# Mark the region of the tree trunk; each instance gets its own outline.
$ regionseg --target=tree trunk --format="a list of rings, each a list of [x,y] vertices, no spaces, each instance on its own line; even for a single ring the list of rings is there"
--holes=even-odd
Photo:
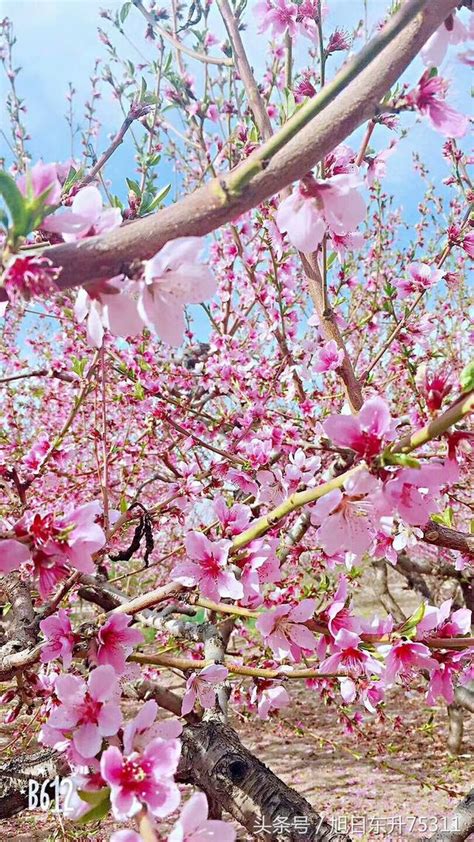
[[[42,783],[47,780],[53,780],[56,775],[67,775],[69,771],[67,766],[59,755],[51,749],[47,748],[30,755],[24,755],[0,764],[0,820],[8,818],[21,812],[28,808],[28,782],[33,780]]]
[[[235,731],[219,722],[212,721],[186,727],[182,735],[183,749],[177,780],[195,784],[247,829],[252,836],[258,839],[291,842],[325,842],[350,842],[349,837],[334,830],[328,822],[316,813],[305,799],[285,784],[242,745]]]

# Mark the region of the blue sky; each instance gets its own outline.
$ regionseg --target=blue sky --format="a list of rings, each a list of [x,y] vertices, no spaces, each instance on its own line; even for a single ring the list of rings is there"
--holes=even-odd
[[[45,160],[63,160],[69,156],[69,133],[65,118],[67,85],[70,80],[77,92],[78,117],[90,90],[89,78],[97,57],[106,58],[105,49],[98,39],[97,25],[107,30],[112,27],[98,16],[101,8],[120,9],[122,2],[91,0],[2,0],[1,13],[13,21],[18,42],[15,48],[16,65],[22,67],[18,82],[19,93],[25,97],[28,110],[26,124],[32,138],[28,145],[34,160],[41,156]],[[413,126],[408,137],[390,160],[388,187],[394,190],[401,203],[408,204],[414,187],[413,175],[410,162],[412,149],[417,148],[432,167],[434,178],[442,178],[447,174],[441,156],[442,138],[431,129],[425,120],[415,127],[413,117],[407,116],[403,124]],[[453,79],[454,102],[462,109],[469,110],[470,70],[451,55],[443,65],[443,74]],[[350,28],[363,16],[364,4],[355,0],[331,0],[328,23]],[[121,123],[121,111],[104,85],[99,111],[103,126],[99,145],[101,150],[107,146],[107,134],[116,130]],[[134,149],[127,138],[107,169],[108,176],[124,185],[124,175],[132,175]],[[144,40],[144,23],[138,11],[132,8],[126,22],[126,32],[144,54],[153,57],[156,48]],[[264,57],[261,48],[261,36],[257,36],[254,16],[250,12],[245,19],[249,25],[244,37],[249,54],[258,74],[263,69]],[[389,3],[382,0],[367,0],[369,26],[375,22]],[[122,56],[137,60],[138,54],[114,31],[112,41],[120,47]],[[421,62],[416,60],[406,74],[406,78],[415,81],[422,70]],[[9,158],[5,141],[0,136],[0,153]],[[5,99],[6,81],[1,76],[2,103]],[[223,30],[219,21],[215,27],[219,35]],[[5,116],[2,112],[1,124],[5,127]],[[189,69],[196,70],[191,60]]]
[[[123,2],[94,0],[2,0],[0,13],[13,21],[17,42],[15,49],[15,66],[22,68],[17,83],[19,94],[26,100],[27,112],[25,122],[32,139],[28,144],[33,160],[58,161],[67,159],[70,154],[69,130],[65,118],[68,81],[76,90],[77,119],[82,119],[84,103],[90,92],[90,78],[97,57],[107,62],[106,48],[98,41],[97,26],[109,32],[122,57],[140,62],[139,54],[99,15],[101,8],[116,10],[121,8]],[[388,177],[383,187],[395,195],[396,205],[403,207],[405,221],[412,225],[417,220],[417,204],[422,195],[423,184],[412,168],[412,151],[416,149],[428,165],[433,179],[442,191],[441,181],[449,173],[441,154],[443,138],[431,129],[426,119],[417,123],[413,115],[402,116],[402,124],[410,129],[407,137],[400,142],[388,165]],[[456,60],[455,49],[442,64],[442,75],[452,79],[452,103],[469,113],[470,69]],[[134,149],[128,135],[105,171],[111,181],[113,192],[125,198],[127,190],[124,176],[134,177]],[[364,15],[364,0],[330,0],[327,31],[335,26],[351,30]],[[98,108],[102,126],[98,152],[107,147],[109,134],[117,130],[122,120],[121,108],[109,93],[110,87],[102,85],[102,97]],[[253,0],[249,0],[246,18],[247,28],[243,35],[249,56],[258,77],[264,71],[265,59],[252,10]],[[132,8],[126,22],[126,32],[142,53],[151,58],[155,56],[156,46],[144,40],[145,24],[138,11]],[[389,4],[383,0],[366,0],[369,29],[377,22]],[[0,77],[0,124],[6,129],[8,124],[4,108],[6,81],[2,73]],[[378,128],[373,140],[378,149],[386,148],[392,136],[385,128]],[[160,186],[173,180],[172,165],[163,159],[160,165]],[[416,83],[424,68],[417,58],[403,78]],[[212,29],[220,38],[223,34],[223,28],[215,9]],[[6,157],[7,167],[11,160],[8,148],[0,135],[0,154]],[[203,69],[190,60],[189,68],[198,78]],[[329,72],[333,72],[339,61],[337,54],[330,59]],[[356,149],[363,130],[359,129],[352,141]],[[79,137],[76,143],[76,153],[80,152]],[[464,20],[469,14],[465,9],[462,14]],[[217,45],[211,51],[218,53]],[[169,6],[168,0],[160,4]]]

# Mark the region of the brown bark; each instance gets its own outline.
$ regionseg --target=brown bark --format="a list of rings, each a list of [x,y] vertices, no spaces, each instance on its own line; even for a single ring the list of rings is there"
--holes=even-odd
[[[447,744],[449,750],[452,754],[456,755],[460,752],[464,733],[464,721],[463,708],[455,702],[447,706],[448,715],[449,729]]]
[[[304,839],[308,842],[350,841],[348,836],[335,832],[329,823],[315,812],[307,801],[284,783],[242,745],[235,731],[219,722],[212,721],[186,727],[183,733],[183,752],[178,772],[179,780],[194,784],[215,800],[256,838],[264,840],[282,840],[294,842],[303,838],[298,829],[304,822],[305,830]],[[263,825],[266,829],[254,836]]]
[[[423,529],[423,533],[424,541],[430,544],[460,551],[465,554],[474,557],[474,535],[472,535],[455,530],[430,520]]]
[[[44,749],[29,755],[16,757],[0,765],[0,819],[8,818],[21,812],[28,807],[28,780],[34,780],[41,783],[47,780],[52,780],[57,775],[64,775],[68,774],[67,766],[52,749]]]

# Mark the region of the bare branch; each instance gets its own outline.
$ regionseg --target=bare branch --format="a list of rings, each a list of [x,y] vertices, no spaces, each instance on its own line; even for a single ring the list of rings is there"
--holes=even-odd
[[[265,103],[258,89],[240,34],[238,23],[227,0],[218,0],[218,4],[234,53],[236,66],[240,77],[244,85],[251,110],[262,138],[267,140],[273,133],[270,119],[268,115]]]
[[[224,57],[216,57],[195,51],[185,45],[163,27],[159,25],[155,16],[146,10],[140,0],[132,0],[133,5],[137,8],[152,27],[161,37],[169,42],[174,48],[199,61],[204,63],[221,66],[233,66],[232,59]]]
[[[474,535],[472,535],[449,528],[439,523],[430,520],[423,529],[423,537],[425,542],[438,546],[459,551],[467,555],[474,557]]]

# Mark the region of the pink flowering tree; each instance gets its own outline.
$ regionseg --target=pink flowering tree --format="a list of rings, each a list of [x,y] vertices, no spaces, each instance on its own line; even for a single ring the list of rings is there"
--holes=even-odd
[[[474,548],[472,504],[474,365],[468,354],[474,335],[469,317],[469,262],[474,253],[468,114],[461,108],[463,68],[472,65],[470,1],[424,0],[377,4],[376,17],[351,31],[340,29],[340,3],[265,0],[251,4],[157,4],[135,0],[101,14],[100,42],[108,62],[95,71],[79,142],[61,162],[31,159],[26,97],[15,61],[13,23],[0,22],[10,136],[0,175],[1,438],[0,473],[0,726],[11,734],[0,769],[0,817],[5,818],[29,806],[18,780],[68,778],[67,826],[89,838],[98,821],[113,841],[233,842],[240,823],[253,839],[299,838],[349,840],[322,803],[310,803],[270,771],[239,739],[238,722],[249,721],[271,735],[290,726],[293,739],[307,739],[303,724],[288,726],[287,717],[303,691],[313,711],[337,710],[341,746],[353,739],[387,745],[412,698],[422,699],[425,731],[437,709],[449,711],[449,752],[462,752],[464,717],[474,710]],[[458,841],[474,831],[474,808],[465,780],[435,784],[448,794]],[[108,139],[96,111],[99,97],[118,101],[125,116]],[[140,64],[119,52],[130,19],[144,23]],[[132,152],[125,182],[111,178],[115,152],[124,142]],[[413,180],[407,204],[390,192],[403,158],[404,178]],[[77,116],[73,87],[69,87],[67,117],[74,142]],[[162,181],[163,161],[173,161],[173,188]],[[431,177],[434,154],[444,175]],[[401,711],[392,722],[386,714],[389,704]],[[257,41],[244,29],[257,21]],[[421,131],[430,148],[416,146]],[[405,163],[412,137],[413,162]]]

